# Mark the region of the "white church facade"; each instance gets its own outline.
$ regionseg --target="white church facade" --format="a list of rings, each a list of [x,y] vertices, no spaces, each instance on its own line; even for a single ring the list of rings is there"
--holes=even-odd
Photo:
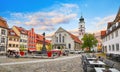
[[[76,50],[81,50],[81,42],[78,37],[74,35],[60,27],[55,33],[52,38],[52,42],[54,50],[55,49],[63,49]]]

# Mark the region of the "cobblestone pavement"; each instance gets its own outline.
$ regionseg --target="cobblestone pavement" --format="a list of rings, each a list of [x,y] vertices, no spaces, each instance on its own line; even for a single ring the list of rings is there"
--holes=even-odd
[[[115,60],[106,59],[106,56],[103,56],[104,59],[109,61],[115,64],[114,65],[113,67],[119,70],[120,72],[120,62],[114,61]],[[96,53],[99,54],[101,53]],[[105,54],[104,53],[104,55],[105,55]]]
[[[112,66],[120,71],[120,62],[115,61],[111,60],[108,61],[115,63],[114,64],[114,66]],[[107,58],[107,60],[108,60],[108,59]]]
[[[28,59],[30,58],[26,59],[28,58],[22,58],[24,59],[21,58],[18,60],[19,62],[17,62],[16,63],[16,59],[12,61],[15,61],[15,62],[2,63],[0,63],[0,65],[8,65],[21,64],[33,63],[42,62],[52,61],[61,60],[69,59],[74,58],[79,56],[80,55],[75,55],[73,56],[65,57],[61,57],[54,59]],[[8,59],[7,59],[3,58],[6,60],[8,60]],[[11,60],[10,58],[9,61],[10,60]],[[21,62],[19,61],[23,61]],[[25,60],[25,61],[24,62],[24,60]]]
[[[43,59],[30,61],[18,62],[1,63],[0,66],[0,72],[83,72],[81,61],[80,62],[81,58],[80,60],[81,55],[75,55],[66,57],[61,57],[54,59]]]
[[[103,56],[106,54],[96,53],[95,53],[97,57],[102,56],[100,57],[104,58],[104,61],[107,60],[113,63],[114,63],[113,69],[114,68],[115,68],[119,70],[120,72],[120,62],[115,61],[107,59],[106,60],[106,56]],[[89,53],[91,56],[93,53]],[[85,53],[83,54],[89,54],[87,53]]]
[[[46,60],[46,59],[42,59],[42,58],[33,58],[31,57],[31,58],[14,58],[14,57],[13,58],[9,58],[5,56],[0,56],[0,65],[1,63],[10,63],[10,62],[24,62],[24,61],[33,61],[33,60],[36,61],[36,60]],[[57,58],[58,60],[59,58],[64,58],[64,57],[74,56],[74,54],[70,54],[69,56],[61,56]],[[48,60],[48,59],[47,60]]]

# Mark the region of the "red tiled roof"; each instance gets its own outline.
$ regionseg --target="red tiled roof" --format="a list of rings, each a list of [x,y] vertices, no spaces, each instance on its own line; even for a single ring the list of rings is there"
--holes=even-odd
[[[102,31],[101,32],[101,36],[105,36],[106,34],[106,30]]]
[[[46,43],[49,44],[52,42],[50,40],[46,40]]]
[[[43,36],[38,34],[36,34],[36,39],[39,40],[43,41]]]
[[[81,44],[82,43],[77,36],[74,35],[69,32],[67,32],[71,37],[74,41]]]
[[[43,36],[38,34],[36,34],[36,38],[37,42],[42,43],[43,41]],[[48,44],[50,44],[50,40],[46,40],[44,41]]]
[[[23,29],[25,28],[15,26],[19,31],[21,33],[27,35],[28,34],[28,30]]]
[[[1,17],[0,18],[0,27],[7,28],[8,30],[8,26],[6,21]]]
[[[8,36],[15,36],[20,37],[11,29],[9,29],[8,32]]]

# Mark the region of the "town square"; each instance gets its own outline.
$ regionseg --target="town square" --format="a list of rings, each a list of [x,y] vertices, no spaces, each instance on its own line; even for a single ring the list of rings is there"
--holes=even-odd
[[[120,72],[120,1],[118,0],[10,0],[12,1],[6,0],[1,0],[0,3],[0,72]]]

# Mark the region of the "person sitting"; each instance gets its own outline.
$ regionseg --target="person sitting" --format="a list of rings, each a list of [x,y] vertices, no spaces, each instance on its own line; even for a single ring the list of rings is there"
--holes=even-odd
[[[101,61],[103,61],[103,58],[100,56],[97,58]]]

